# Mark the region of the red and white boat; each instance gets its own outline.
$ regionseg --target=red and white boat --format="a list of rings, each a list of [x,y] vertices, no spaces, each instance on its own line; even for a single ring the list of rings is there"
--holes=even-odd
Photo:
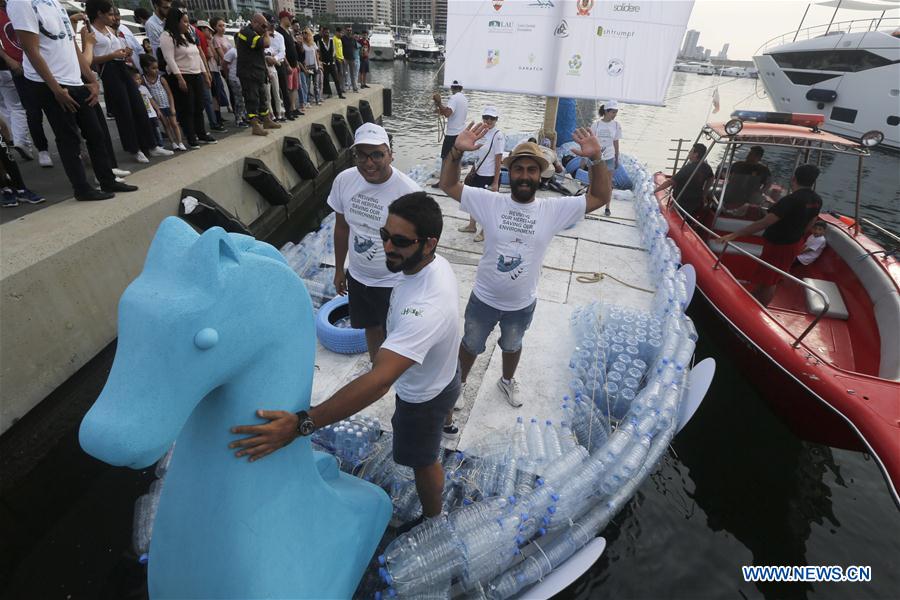
[[[728,123],[707,124],[696,139],[709,145],[707,155],[724,149],[723,171],[727,176],[739,145],[782,149],[772,153],[796,152],[796,162],[817,162],[821,167],[823,155],[839,153],[858,157],[856,219],[825,214],[827,249],[808,267],[797,263],[783,279],[771,304],[763,306],[751,294],[753,276],[761,262],[762,232],[723,245],[715,236],[737,231],[762,215],[762,207],[753,218],[726,216],[722,209],[727,177],[714,185],[715,204],[701,223],[686,213],[666,191],[657,196],[669,227],[669,235],[681,249],[683,263],[694,265],[698,288],[712,309],[734,334],[736,357],[775,410],[799,437],[833,446],[870,452],[882,469],[894,499],[900,504],[900,277],[897,245],[889,251],[862,233],[858,216],[860,175],[867,147],[879,143],[877,131],[857,142],[816,129],[822,116],[736,112]],[[900,243],[899,238],[864,219],[868,225]],[[657,185],[665,176],[659,172],[656,176]]]

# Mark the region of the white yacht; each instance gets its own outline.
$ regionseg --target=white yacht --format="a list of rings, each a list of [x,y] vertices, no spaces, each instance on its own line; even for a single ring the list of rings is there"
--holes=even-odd
[[[370,60],[387,61],[392,61],[394,58],[394,50],[395,42],[393,34],[390,28],[383,23],[374,27],[369,38],[370,48]]]
[[[724,67],[719,71],[719,75],[727,77],[746,78],[753,78],[756,73],[756,69],[737,66],[730,67]]]
[[[677,72],[683,72],[704,75],[716,75],[716,68],[711,63],[697,62],[680,62],[676,63],[673,70]]]
[[[900,150],[900,38],[898,32],[900,17],[885,17],[885,12],[898,10],[896,2],[841,3],[833,0],[818,5],[873,11],[869,18],[829,23],[796,30],[767,42],[753,58],[762,81],[776,111],[823,114],[826,119],[822,129],[859,140],[864,133],[874,130],[883,132],[883,145]]]
[[[407,58],[411,62],[438,63],[441,59],[441,50],[435,41],[431,29],[430,24],[424,24],[421,20],[416,24],[411,26],[406,52]]]

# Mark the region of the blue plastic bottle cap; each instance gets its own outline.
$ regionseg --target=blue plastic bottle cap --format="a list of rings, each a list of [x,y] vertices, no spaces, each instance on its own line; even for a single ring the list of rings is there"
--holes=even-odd
[[[549,525],[551,521],[549,517],[545,516],[542,518],[542,522],[544,526]]]
[[[537,419],[533,417],[531,419],[531,423],[536,423],[537,421]]]
[[[545,424],[549,426],[553,425],[552,424],[552,421],[548,419],[548,420],[545,421]]]
[[[544,481],[542,478],[538,477],[535,482],[535,484],[539,486],[543,486],[545,482]]]
[[[560,498],[558,494],[554,493],[552,495],[551,493],[551,498],[554,502],[559,501]]]
[[[511,497],[510,495],[507,499],[510,504],[515,504],[516,502],[517,501],[515,496],[513,494]]]
[[[381,566],[378,570],[379,576],[385,581],[387,581],[388,574],[385,568]]]
[[[143,553],[138,557],[138,562],[141,564],[147,564],[149,558],[148,553]]]
[[[374,595],[374,600],[381,600],[382,596],[382,595],[381,591],[376,591]]]
[[[385,556],[383,555],[379,555],[377,558],[379,565],[383,567],[386,563]]]
[[[516,536],[515,541],[517,545],[522,546],[527,541],[521,536]]]
[[[540,537],[545,535],[546,533],[546,529],[543,528],[543,527],[538,529],[537,534]]]
[[[520,416],[518,416],[517,419],[517,423],[521,423],[523,422],[523,418]]]
[[[397,596],[397,594],[395,590],[391,587],[392,588],[388,588],[387,592],[389,597],[393,598]]]
[[[546,510],[551,514],[555,514],[556,510],[557,512],[557,507],[555,506],[551,506]]]

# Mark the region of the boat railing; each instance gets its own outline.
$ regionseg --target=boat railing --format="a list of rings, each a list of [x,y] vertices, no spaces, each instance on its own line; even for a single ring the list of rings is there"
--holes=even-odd
[[[825,293],[813,286],[767,262],[729,241],[725,243],[712,268],[714,270],[718,270],[724,256],[728,251],[730,245],[736,252],[746,257],[770,270],[774,271],[790,281],[816,294],[821,298],[823,307],[813,320],[799,336],[794,335],[789,329],[785,328],[794,338],[792,347],[797,348],[805,337],[812,331],[821,319],[828,311],[830,307],[829,299]],[[669,205],[674,205],[686,224],[688,218],[697,228],[711,236],[718,238],[718,234],[706,226],[682,207],[678,201],[681,197],[672,197],[670,189],[669,191],[670,198]],[[700,166],[707,158],[711,147],[704,156],[691,176],[695,175]],[[771,316],[767,307],[763,305],[762,308]]]
[[[890,34],[900,26],[900,17],[872,17],[874,18],[858,19],[817,25],[792,31],[773,38],[765,42],[753,55],[758,55],[773,47],[797,41],[811,39],[828,35],[835,35],[847,33],[858,33],[880,31]]]

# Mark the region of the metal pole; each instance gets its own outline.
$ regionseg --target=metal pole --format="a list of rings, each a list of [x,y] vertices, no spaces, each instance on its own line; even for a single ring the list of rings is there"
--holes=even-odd
[[[809,3],[806,8],[803,16],[796,32],[792,41],[792,42],[796,41],[796,40],[801,29],[806,16],[811,5]]]
[[[860,229],[859,213],[860,207],[861,183],[863,160],[863,155],[858,156],[857,182],[855,199],[854,220],[854,226],[859,233]]]
[[[832,25],[838,11],[843,0],[839,0],[831,19],[827,28],[826,29],[825,35],[829,34],[830,26]]]
[[[557,134],[555,129],[559,102],[559,97],[547,97],[545,109],[544,122],[542,128],[542,133],[541,137],[546,137],[550,139],[552,148],[556,148]]]
[[[880,26],[886,11],[883,11],[880,16],[876,25],[875,26],[875,30],[877,31]]]
[[[679,161],[683,143],[685,141],[682,137],[677,140],[678,146],[676,150],[676,156],[674,162],[672,172],[673,177],[677,173]]]

